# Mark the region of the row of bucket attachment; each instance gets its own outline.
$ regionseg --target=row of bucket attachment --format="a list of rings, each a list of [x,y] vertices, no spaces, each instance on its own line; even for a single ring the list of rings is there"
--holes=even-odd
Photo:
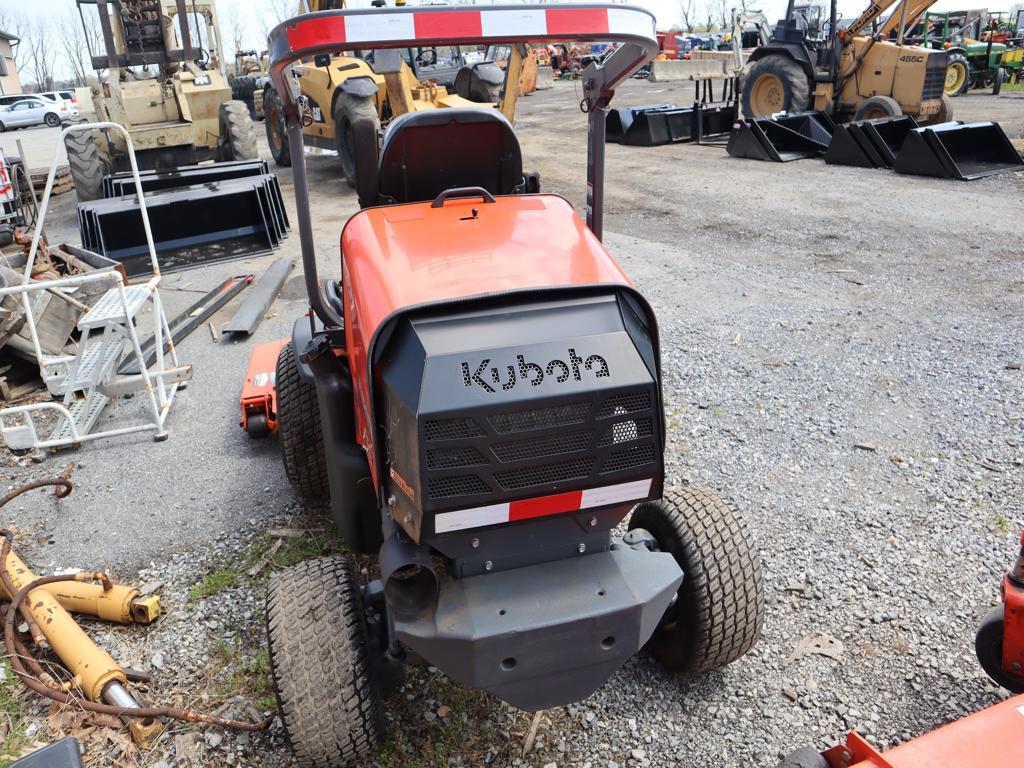
[[[839,126],[824,112],[816,111],[739,120],[733,126],[727,149],[730,156],[777,162],[820,156],[829,164],[892,169],[899,173],[965,180],[972,180],[1004,172],[1024,169],[1024,161],[997,122],[990,121],[970,123],[956,121],[920,127],[910,115],[857,121]]]
[[[704,139],[728,134],[738,115],[737,105],[733,103],[711,106],[696,101],[692,106],[683,107],[673,104],[660,104],[614,109],[608,111],[606,117],[606,142],[637,146],[658,146],[673,143],[692,141],[701,143]]]
[[[287,233],[289,222],[276,174],[270,173],[265,160],[245,160],[199,166],[186,166],[167,171],[153,170],[140,172],[151,229],[162,270],[169,272],[208,263],[258,255],[276,249]],[[102,188],[104,198],[78,204],[79,229],[83,246],[124,264],[129,278],[149,274],[151,270],[147,244],[132,173],[126,172],[104,176]]]

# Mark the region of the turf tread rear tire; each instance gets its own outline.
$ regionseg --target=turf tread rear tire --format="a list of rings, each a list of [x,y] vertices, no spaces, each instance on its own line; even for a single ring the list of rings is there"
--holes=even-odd
[[[268,647],[274,686],[284,730],[296,756],[295,765],[305,768],[340,768],[356,758],[367,755],[378,746],[383,732],[383,713],[380,692],[372,676],[366,627],[358,585],[353,578],[351,564],[344,556],[308,560],[274,575],[270,581],[267,600]]]
[[[764,601],[761,566],[758,551],[735,506],[712,492],[694,486],[666,493],[663,499],[639,505],[631,517],[630,528],[644,528],[654,535],[662,549],[673,554],[685,574],[676,605],[676,620],[666,628],[656,630],[646,648],[670,670],[696,674],[723,666],[741,657],[753,647],[760,635],[763,623]]]
[[[321,503],[329,497],[329,490],[322,429],[316,388],[314,384],[304,381],[299,375],[298,364],[292,343],[288,342],[280,351],[276,368],[276,382],[278,427],[286,475],[297,493],[312,503]]]
[[[244,101],[231,100],[220,105],[220,125],[221,141],[223,149],[223,160],[250,160],[258,158],[258,149],[254,124],[248,107]]]
[[[64,139],[66,153],[70,170],[79,202],[91,201],[102,197],[102,179],[107,171],[96,145],[96,138],[92,133],[79,131],[67,134]]]

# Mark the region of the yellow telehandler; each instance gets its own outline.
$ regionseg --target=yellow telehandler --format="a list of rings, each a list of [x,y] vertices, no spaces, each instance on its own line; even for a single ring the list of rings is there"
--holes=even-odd
[[[358,51],[356,55],[317,55],[313,61],[292,66],[293,82],[301,95],[304,145],[337,151],[345,178],[355,186],[356,164],[352,127],[357,120],[368,119],[379,129],[394,118],[409,112],[443,108],[495,106],[513,123],[520,78],[530,53],[524,45],[514,46],[504,68],[487,59],[470,65],[465,64],[458,48],[443,49],[435,47]],[[281,166],[291,166],[281,97],[269,83],[262,93],[267,137],[275,162]],[[346,9],[346,0],[299,0],[298,14]],[[382,7],[385,0],[374,0],[374,7]],[[396,0],[395,6],[405,6],[405,0]]]

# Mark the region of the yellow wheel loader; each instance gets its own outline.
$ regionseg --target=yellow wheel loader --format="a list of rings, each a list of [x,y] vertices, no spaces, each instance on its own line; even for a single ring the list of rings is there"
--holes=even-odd
[[[947,74],[947,53],[903,43],[906,28],[935,0],[901,0],[885,22],[873,32],[869,28],[898,0],[876,0],[845,29],[838,29],[836,0],[832,0],[827,19],[822,6],[789,2],[786,17],[777,24],[768,43],[760,46],[750,55],[742,92],[742,108],[746,117],[766,116],[780,112],[823,111],[839,121],[910,115],[922,123],[946,122],[952,118],[952,107],[943,92]]]
[[[352,127],[359,119],[368,119],[379,129],[391,120],[409,112],[433,109],[494,106],[513,122],[520,80],[530,55],[525,45],[513,46],[507,63],[503,68],[488,59],[466,66],[457,48],[443,62],[437,47],[357,51],[357,55],[317,55],[313,61],[291,66],[293,87],[298,91],[303,112],[303,137],[305,145],[334,151],[338,154],[343,175],[355,187],[356,164]],[[275,161],[279,166],[291,166],[291,161],[281,97],[269,83],[261,93],[267,138]],[[346,0],[299,0],[299,14],[346,9]],[[384,0],[374,0],[374,7],[384,6]],[[396,0],[396,6],[405,6],[404,0]]]
[[[141,169],[168,169],[201,162],[255,159],[258,155],[255,131],[246,103],[234,100],[223,67],[223,51],[213,0],[76,0],[84,26],[86,6],[97,12],[105,51],[90,54],[93,68],[108,72],[91,91],[97,120],[122,124],[129,134]],[[106,134],[70,133],[64,142],[80,202],[100,197],[103,175],[129,169],[126,141],[118,131]]]

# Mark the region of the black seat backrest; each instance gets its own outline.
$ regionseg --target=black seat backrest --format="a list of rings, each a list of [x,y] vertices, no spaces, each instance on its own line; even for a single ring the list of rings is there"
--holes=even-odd
[[[509,121],[496,109],[468,108],[464,109],[436,109],[407,113],[394,120],[386,131],[380,156],[379,195],[381,203],[402,203],[432,200],[444,190],[461,187],[482,187],[496,196],[523,190],[524,182],[519,142]]]

